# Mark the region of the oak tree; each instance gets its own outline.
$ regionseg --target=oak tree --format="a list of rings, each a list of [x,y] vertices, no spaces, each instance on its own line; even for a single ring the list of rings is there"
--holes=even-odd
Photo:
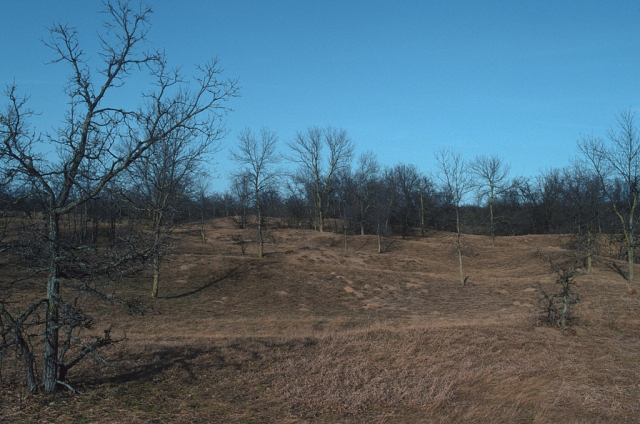
[[[186,79],[179,70],[169,68],[164,52],[143,49],[149,29],[150,7],[135,9],[127,3],[106,2],[105,29],[99,36],[101,50],[92,58],[81,47],[76,29],[64,24],[57,24],[50,28],[51,37],[47,44],[55,55],[53,62],[66,65],[70,71],[65,90],[69,106],[62,125],[53,133],[39,135],[29,127],[28,120],[33,113],[27,106],[27,98],[20,96],[15,85],[6,89],[7,106],[0,119],[0,158],[6,179],[11,184],[30,188],[25,197],[37,198],[41,202],[44,231],[33,234],[31,242],[17,246],[13,252],[30,279],[40,278],[45,282],[43,293],[31,304],[21,309],[10,299],[11,293],[3,292],[0,299],[0,352],[12,349],[24,360],[24,374],[30,391],[41,387],[46,393],[66,384],[67,371],[89,354],[103,361],[98,349],[113,342],[108,329],[90,341],[81,330],[91,328],[94,321],[82,303],[75,300],[79,294],[94,295],[107,302],[120,302],[113,292],[104,290],[109,282],[118,278],[123,265],[145,255],[134,242],[125,241],[108,248],[98,245],[79,245],[67,237],[60,227],[61,219],[77,207],[98,196],[126,170],[143,157],[158,143],[186,133],[195,137],[216,138],[219,122],[228,109],[225,102],[238,93],[237,81],[221,79],[221,70],[216,60],[199,67],[196,78]],[[121,96],[134,74],[151,77],[148,91],[144,92],[139,107],[130,106]],[[40,384],[35,374],[35,363],[39,356],[42,362]],[[42,337],[43,344],[31,343],[37,337]],[[120,301],[129,307],[136,307],[132,302]]]

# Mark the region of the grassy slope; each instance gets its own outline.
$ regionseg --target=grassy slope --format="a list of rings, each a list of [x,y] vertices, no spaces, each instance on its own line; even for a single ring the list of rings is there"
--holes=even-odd
[[[465,262],[470,284],[460,287],[450,234],[437,234],[426,238],[397,239],[385,254],[377,254],[376,238],[369,236],[350,237],[349,251],[344,251],[342,236],[289,229],[271,230],[276,242],[266,246],[267,256],[262,260],[253,257],[255,246],[250,243],[244,256],[233,236],[252,237],[252,232],[233,229],[229,223],[219,219],[208,232],[208,244],[200,243],[197,231],[188,232],[172,260],[165,265],[159,300],[144,299],[154,310],[143,317],[133,317],[105,308],[98,330],[114,322],[114,335],[126,334],[127,340],[104,353],[119,366],[105,369],[90,360],[72,371],[69,381],[83,392],[80,396],[67,394],[25,396],[24,388],[3,382],[0,395],[0,422],[365,422],[640,422],[640,305],[638,296],[629,295],[625,282],[600,261],[592,273],[579,277],[577,290],[583,300],[575,307],[580,322],[568,332],[536,325],[537,286],[552,288],[554,275],[537,256],[535,251],[562,251],[563,238],[556,236],[499,237],[493,250],[487,237],[466,236],[469,248]],[[124,290],[147,298],[150,279],[129,280]]]

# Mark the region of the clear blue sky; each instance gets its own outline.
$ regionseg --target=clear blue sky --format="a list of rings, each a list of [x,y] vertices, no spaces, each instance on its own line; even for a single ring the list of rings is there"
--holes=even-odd
[[[218,56],[227,76],[240,79],[242,97],[230,102],[234,112],[227,117],[229,134],[222,144],[233,147],[238,132],[246,126],[257,130],[264,124],[277,132],[283,143],[311,125],[344,127],[357,145],[357,153],[372,149],[383,164],[412,163],[425,173],[435,171],[434,151],[449,147],[468,157],[496,154],[512,164],[512,174],[532,176],[547,168],[565,166],[576,153],[576,140],[583,134],[605,135],[620,108],[640,109],[640,1],[328,1],[243,1],[151,1],[154,11],[149,39],[158,47],[164,47],[172,64],[190,66]],[[16,83],[22,93],[31,95],[30,107],[43,113],[35,123],[42,132],[60,123],[66,100],[61,96],[67,68],[43,64],[54,56],[40,41],[48,35],[45,27],[58,20],[78,27],[87,54],[96,51],[95,34],[103,18],[101,2],[82,0],[3,1],[1,18],[4,41],[1,47],[0,84]],[[213,188],[223,189],[231,166],[226,149],[217,155],[219,180]],[[134,95],[143,87],[129,86]]]

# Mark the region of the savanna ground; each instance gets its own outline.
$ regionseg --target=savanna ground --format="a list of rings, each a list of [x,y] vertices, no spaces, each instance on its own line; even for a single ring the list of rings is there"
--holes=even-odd
[[[130,316],[113,306],[100,311],[98,331],[112,323],[114,338],[126,334],[126,340],[104,351],[105,357],[118,366],[108,368],[90,359],[72,370],[68,381],[83,394],[28,395],[24,387],[3,380],[0,397],[0,422],[265,423],[343,422],[348,423],[460,422],[535,423],[640,423],[640,296],[631,294],[625,281],[600,259],[591,273],[578,276],[576,289],[582,301],[574,307],[577,320],[567,332],[540,324],[536,312],[539,285],[551,292],[556,275],[536,252],[562,252],[566,236],[526,236],[497,238],[495,249],[487,237],[467,236],[466,273],[470,276],[466,287],[460,285],[452,235],[444,233],[394,240],[385,254],[378,254],[375,236],[352,236],[345,252],[342,235],[292,229],[271,229],[266,258],[258,260],[254,243],[237,243],[254,238],[254,230],[236,230],[229,220],[214,220],[207,230],[207,244],[201,242],[197,228],[184,230],[182,242],[164,267],[158,300],[149,299],[151,280],[144,276],[126,281],[120,289],[140,296],[152,308],[143,316]]]

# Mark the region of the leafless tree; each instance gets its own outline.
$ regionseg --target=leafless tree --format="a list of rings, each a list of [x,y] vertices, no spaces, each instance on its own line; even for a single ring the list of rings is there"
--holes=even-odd
[[[274,189],[282,175],[283,171],[275,166],[282,160],[277,152],[278,137],[276,133],[265,127],[261,129],[259,137],[247,128],[239,134],[237,149],[231,151],[231,158],[242,167],[238,174],[246,177],[253,192],[253,199],[257,215],[258,231],[258,257],[262,258],[264,254],[264,244],[263,235],[266,206],[263,201],[263,197],[267,189]]]
[[[227,196],[225,198],[227,205],[232,204],[234,206],[233,216],[239,229],[245,229],[247,226],[247,218],[249,211],[249,203],[251,195],[250,175],[235,173],[230,176],[231,188],[231,193]],[[229,216],[228,211],[226,216]]]
[[[14,185],[29,183],[34,189],[25,195],[42,199],[46,231],[30,248],[41,246],[41,254],[26,259],[31,278],[42,276],[46,282],[43,296],[20,312],[13,309],[6,292],[0,299],[1,327],[6,344],[0,345],[4,352],[14,346],[24,358],[27,384],[31,391],[40,386],[47,393],[62,385],[68,386],[65,380],[68,371],[85,356],[92,355],[104,362],[97,349],[112,342],[108,329],[93,341],[82,339],[78,330],[91,327],[94,322],[81,305],[69,300],[79,291],[111,302],[118,301],[112,292],[103,293],[104,282],[119,276],[118,269],[136,256],[136,246],[126,243],[119,250],[73,244],[60,230],[61,217],[98,195],[124,171],[141,158],[157,143],[184,134],[196,137],[215,138],[219,135],[220,121],[228,109],[224,102],[237,94],[237,82],[220,79],[221,70],[216,60],[199,68],[199,76],[189,82],[179,71],[170,69],[163,53],[142,51],[148,31],[151,8],[145,7],[135,11],[128,3],[107,2],[105,29],[100,39],[102,67],[95,68],[80,46],[77,31],[67,25],[57,24],[50,29],[51,39],[47,44],[55,54],[53,62],[67,65],[71,69],[65,91],[70,103],[63,124],[54,134],[39,136],[28,127],[27,121],[32,113],[26,106],[26,98],[18,96],[16,86],[9,86],[5,92],[8,103],[0,124],[1,159],[4,170]],[[151,89],[144,94],[142,106],[135,108],[117,102],[125,84],[137,71],[152,78]],[[39,335],[43,337],[41,385],[37,383],[34,366],[38,352],[30,340]],[[55,146],[55,153],[46,156],[38,153],[40,144]]]
[[[420,199],[420,186],[422,178],[416,166],[411,164],[404,164],[400,163],[393,167],[394,179],[398,193],[396,200],[396,214],[397,222],[401,224],[401,233],[403,238],[409,234],[411,227],[416,224],[417,213],[420,207],[419,203]]]
[[[150,225],[152,236],[150,253],[153,278],[151,297],[158,297],[161,266],[161,260],[171,246],[169,239],[175,223],[174,217],[179,204],[184,202],[193,192],[198,179],[206,173],[203,166],[208,156],[219,151],[219,141],[225,134],[224,128],[219,126],[204,137],[197,131],[193,131],[189,128],[181,128],[170,135],[157,141],[137,160],[124,172],[124,183],[129,186],[120,194],[125,199],[146,218]]]
[[[420,220],[421,236],[425,236],[426,232],[426,224],[427,213],[435,195],[435,188],[433,183],[429,177],[425,176],[421,176],[418,182],[419,197],[420,209]]]
[[[583,161],[575,161],[570,168],[565,168],[566,194],[564,200],[564,207],[570,210],[575,226],[575,246],[578,253],[585,258],[587,272],[591,271],[594,259],[599,249],[599,240],[601,216],[607,208],[600,179],[586,165]]]
[[[554,255],[544,254],[539,251],[538,254],[557,274],[557,278],[555,282],[559,287],[553,292],[547,293],[540,284],[539,310],[541,320],[557,326],[563,330],[567,330],[567,325],[573,321],[572,306],[578,303],[580,299],[575,290],[575,280],[580,274],[582,263],[582,259],[574,255]]]
[[[286,145],[292,152],[288,159],[301,165],[301,175],[310,182],[313,190],[313,201],[317,231],[324,231],[324,218],[328,209],[327,196],[331,189],[335,175],[342,169],[348,166],[353,158],[354,150],[354,145],[348,136],[345,130],[329,126],[323,129],[316,127],[309,127],[306,132],[298,132],[295,139]]]
[[[495,245],[495,228],[494,205],[496,198],[502,191],[510,169],[509,165],[505,164],[503,160],[497,156],[480,156],[470,163],[470,170],[477,177],[476,186],[479,196],[483,199],[487,199],[489,207],[490,217],[491,243],[493,248]]]
[[[196,191],[195,196],[196,196],[200,214],[200,226],[201,240],[203,243],[207,243],[205,228],[205,218],[208,216],[207,211],[211,212],[215,212],[213,209],[212,200],[209,195],[210,188],[207,177],[203,175],[196,181]]]
[[[357,167],[353,175],[354,187],[353,192],[356,202],[357,211],[359,215],[360,234],[365,235],[365,229],[366,217],[369,211],[374,205],[374,199],[373,192],[376,186],[375,181],[379,178],[380,166],[374,153],[369,150],[361,155],[358,159]]]
[[[592,136],[583,136],[578,143],[578,147],[589,166],[593,169],[618,220],[623,233],[627,252],[628,268],[627,277],[631,282],[634,278],[634,272],[636,233],[638,226],[638,218],[635,213],[639,203],[640,187],[640,136],[636,122],[636,114],[629,110],[622,110],[617,117],[617,126],[610,129],[607,136],[608,142],[601,138]]]
[[[466,279],[464,272],[462,254],[462,229],[460,219],[460,207],[462,202],[472,189],[473,185],[468,162],[463,159],[460,154],[449,150],[442,150],[436,153],[436,159],[440,172],[438,176],[442,184],[442,189],[450,198],[454,206],[456,218],[456,248],[459,261],[460,280],[462,285],[465,285]]]

